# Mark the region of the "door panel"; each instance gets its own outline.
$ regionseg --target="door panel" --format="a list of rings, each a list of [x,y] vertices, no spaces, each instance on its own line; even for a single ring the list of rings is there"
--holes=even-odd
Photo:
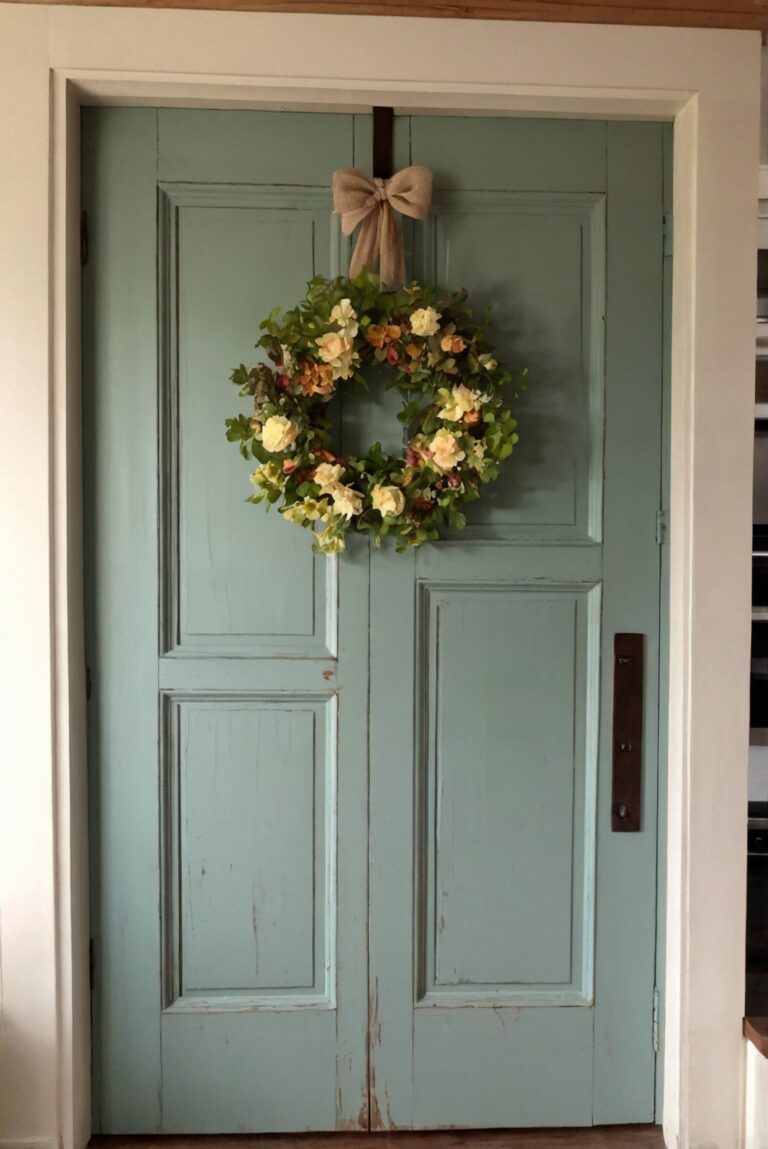
[[[95,108],[84,112],[84,195],[91,219],[92,259],[84,274],[88,645],[95,686],[91,715],[97,1128],[105,1132],[225,1132],[579,1124],[652,1121],[659,571],[655,528],[661,469],[662,126],[453,117],[397,117],[396,164],[425,163],[435,172],[434,210],[427,224],[406,228],[409,265],[418,277],[468,289],[478,311],[495,302],[494,341],[503,360],[530,368],[530,384],[519,400],[521,444],[499,480],[471,510],[468,530],[405,556],[354,538],[341,559],[313,555],[309,533],[245,504],[248,467],[222,434],[238,400],[225,378],[236,361],[251,362],[258,321],[276,305],[293,306],[311,275],[344,269],[350,249],[329,209],[331,170],[370,162],[369,116]],[[612,636],[619,629],[647,635],[643,826],[639,835],[610,834]],[[342,450],[357,451],[376,439],[397,450],[396,395],[355,396],[334,404]]]
[[[512,539],[527,536],[557,540],[601,537],[602,444],[599,432],[603,416],[604,354],[602,319],[605,291],[605,204],[603,195],[454,189],[437,188],[432,216],[417,237],[427,282],[473,285],[473,304],[480,311],[493,306],[493,333],[511,363],[530,367],[531,387],[525,401],[525,433],[515,453],[515,460],[484,493],[482,500],[468,507],[469,537]]]
[[[595,757],[590,735],[596,719],[594,681],[598,674],[599,590],[585,587],[540,588],[515,585],[438,586],[420,583],[427,637],[419,677],[425,679],[424,705],[423,818],[417,830],[416,852],[424,855],[423,881],[417,892],[417,914],[424,924],[421,1004],[530,1001],[532,996],[582,1003],[591,996],[592,866],[578,873],[572,859],[584,858],[584,840],[593,838]],[[467,682],[484,704],[467,704]]]
[[[161,250],[170,253],[159,282],[164,337],[162,386],[167,414],[166,463],[163,469],[166,545],[165,581],[169,615],[168,653],[191,656],[216,652],[244,657],[333,656],[336,630],[328,565],[317,560],[302,538],[289,538],[276,514],[270,515],[254,530],[252,507],[231,495],[243,482],[242,461],[222,435],[215,439],[210,428],[221,428],[232,409],[233,392],[222,383],[222,350],[229,347],[231,363],[252,359],[256,325],[279,301],[286,307],[302,296],[307,279],[324,268],[336,272],[339,265],[340,228],[331,229],[326,188],[223,187],[167,184],[160,187]],[[269,595],[254,594],[253,587],[270,587]]]
[[[175,699],[172,720],[178,743],[171,761],[175,773],[167,782],[170,797],[167,820],[170,892],[180,889],[180,904],[167,906],[171,937],[178,942],[174,1003],[201,996],[245,998],[258,992],[260,1003],[278,997],[329,996],[326,981],[332,949],[325,909],[333,907],[330,860],[326,855],[326,844],[335,840],[332,784],[333,757],[330,752],[335,726],[330,702],[307,703],[252,699],[237,701]]]

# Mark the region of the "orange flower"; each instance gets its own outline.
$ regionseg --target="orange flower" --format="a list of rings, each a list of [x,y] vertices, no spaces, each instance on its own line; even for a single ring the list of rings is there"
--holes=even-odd
[[[390,325],[386,326],[378,325],[370,325],[366,332],[366,337],[369,343],[376,348],[381,349],[387,344],[399,338],[401,334],[401,328],[396,325]]]
[[[321,364],[305,361],[302,366],[302,371],[298,381],[302,391],[306,395],[327,395],[332,393],[334,389],[333,374],[333,367],[329,364]]]
[[[452,354],[458,354],[465,349],[465,342],[461,336],[453,335],[445,335],[441,341],[441,349],[445,352]]]
[[[474,425],[480,422],[481,418],[481,412],[478,410],[472,410],[465,413],[463,417],[463,423],[470,425]]]
[[[405,349],[407,354],[413,359],[419,358],[422,353],[422,347],[419,346],[412,342],[407,345]]]

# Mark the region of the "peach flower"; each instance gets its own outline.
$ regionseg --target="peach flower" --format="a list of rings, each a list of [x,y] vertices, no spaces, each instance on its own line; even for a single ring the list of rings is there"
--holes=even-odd
[[[453,469],[459,462],[465,458],[465,454],[455,436],[444,427],[436,433],[430,443],[431,461],[439,470],[447,471]]]
[[[442,338],[440,346],[443,351],[455,355],[463,351],[466,345],[464,340],[461,336],[450,334]]]
[[[396,325],[370,325],[366,332],[366,338],[371,345],[380,349],[395,340],[399,338],[402,332],[400,327]]]

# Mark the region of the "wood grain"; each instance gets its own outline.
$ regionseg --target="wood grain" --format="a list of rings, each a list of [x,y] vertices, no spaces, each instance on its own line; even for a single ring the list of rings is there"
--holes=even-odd
[[[271,1135],[235,1136],[98,1137],[91,1139],[89,1149],[663,1149],[664,1143],[661,1128],[655,1125],[635,1125],[631,1126],[610,1126],[574,1129],[491,1130],[385,1134],[343,1134],[275,1136]]]
[[[768,0],[648,0],[640,5],[628,0],[466,0],[457,3],[446,0],[421,0],[417,6],[409,0],[9,0],[9,2],[68,4],[83,6],[162,8],[300,13],[449,18],[659,26],[700,27],[758,30],[765,34],[768,29]]]

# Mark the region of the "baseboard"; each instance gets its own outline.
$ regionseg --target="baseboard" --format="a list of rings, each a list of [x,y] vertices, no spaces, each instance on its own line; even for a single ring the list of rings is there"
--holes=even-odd
[[[58,1139],[54,1137],[24,1138],[0,1138],[0,1149],[60,1149],[60,1143]]]

